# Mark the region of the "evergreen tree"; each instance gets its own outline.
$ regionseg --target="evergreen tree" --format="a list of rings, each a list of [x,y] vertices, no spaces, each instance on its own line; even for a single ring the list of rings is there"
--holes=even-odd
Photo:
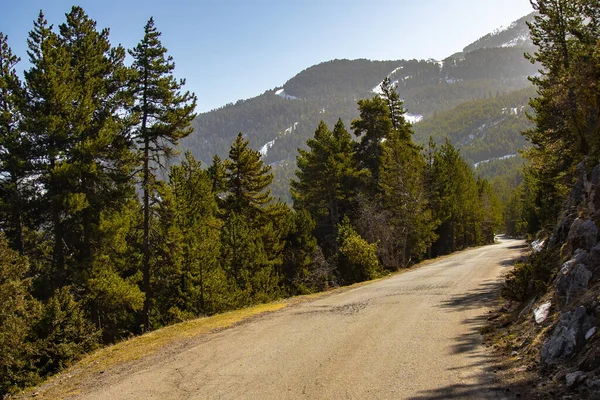
[[[397,92],[397,85],[390,82],[390,78],[386,77],[381,84],[382,96],[387,103],[389,111],[389,116],[392,123],[392,128],[397,131],[402,133],[413,132],[407,129],[406,122],[404,118],[405,110]]]
[[[4,235],[0,233],[0,354],[0,397],[4,398],[8,394],[23,386],[36,383],[37,377],[34,360],[36,349],[31,340],[32,332],[32,327],[39,316],[40,304],[30,296],[31,279],[27,279],[28,269],[27,260],[9,247]]]
[[[95,22],[88,17],[80,7],[74,7],[59,28],[60,34],[54,34],[41,13],[29,38],[29,54],[32,67],[26,73],[29,102],[25,112],[25,126],[35,146],[31,157],[39,162],[36,166],[45,195],[41,200],[42,209],[51,211],[47,221],[53,235],[51,239],[54,245],[51,269],[45,273],[49,278],[47,296],[54,289],[70,283],[84,289],[101,239],[98,229],[102,212],[119,209],[134,194],[130,176],[133,161],[127,136],[129,121],[124,112],[128,99],[123,90],[127,70],[123,63],[125,53],[122,47],[112,48],[108,40],[108,29],[97,31]]]
[[[66,154],[67,149],[72,147],[67,140],[68,121],[66,116],[70,115],[69,96],[65,85],[71,78],[70,59],[65,47],[61,45],[59,38],[51,29],[41,10],[28,39],[28,54],[31,67],[25,73],[28,102],[24,114],[25,129],[29,133],[33,143],[31,158],[35,161],[35,173],[39,175],[39,183],[44,187],[44,195],[40,202],[40,207],[47,235],[42,239],[51,244],[50,256],[51,260],[45,269],[43,264],[36,272],[41,283],[38,287],[43,288],[45,297],[50,297],[54,289],[66,283],[67,278],[65,246],[66,225],[64,208],[66,204],[65,193],[68,187],[65,182],[65,178],[58,168],[61,162],[67,159]]]
[[[226,170],[225,175],[227,183],[227,193],[224,206],[228,212],[233,212],[253,218],[258,217],[259,215],[269,203],[273,201],[269,187],[273,180],[270,166],[264,165],[262,158],[259,152],[250,148],[248,141],[244,139],[240,132],[232,145],[229,152],[229,159],[225,160],[224,165]]]
[[[342,121],[339,119],[332,133],[322,121],[315,132],[314,138],[307,141],[308,150],[299,149],[296,175],[298,179],[291,182],[294,207],[298,210],[304,209],[308,211],[316,223],[316,235],[327,256],[331,256],[337,252],[337,227],[344,217],[349,214],[355,206],[356,196],[360,182],[366,175],[365,171],[359,170],[355,157],[354,144]]]
[[[15,69],[19,59],[12,52],[8,44],[8,38],[0,32],[0,230],[4,231],[12,247],[18,251],[23,253],[23,231],[25,223],[26,205],[26,184],[25,179],[30,171],[28,139],[22,131],[22,121],[21,112],[24,106],[25,94]]]
[[[371,173],[371,177],[369,180],[369,189],[373,194],[378,191],[379,174],[382,150],[381,149],[382,144],[389,136],[393,128],[393,123],[390,117],[390,111],[386,101],[378,95],[373,98],[365,100],[358,100],[360,118],[352,122],[352,127],[355,135],[361,139],[357,147],[356,157],[359,163],[359,167],[368,169]]]
[[[227,190],[226,169],[221,159],[218,155],[213,156],[212,164],[208,167],[207,171],[212,183],[212,190],[213,194],[217,197],[222,194]]]
[[[478,244],[478,240],[481,236],[481,231],[477,183],[469,166],[460,156],[459,151],[447,140],[440,148],[434,147],[429,152],[426,174],[427,194],[434,220],[439,221],[439,225],[436,231],[438,239],[433,245],[433,256],[452,252],[473,245]]]
[[[395,249],[396,258],[395,263],[386,267],[396,268],[407,265],[411,259],[420,259],[435,238],[434,231],[436,225],[433,219],[424,188],[424,178],[425,162],[419,147],[413,144],[410,138],[400,132],[410,132],[410,127],[398,126],[399,130],[393,131],[383,146],[380,176],[380,186],[382,194],[382,204],[389,217],[387,221],[393,233],[394,242],[392,245]]]
[[[589,156],[593,164],[599,160],[600,140],[600,118],[597,101],[599,90],[596,84],[600,58],[597,51],[597,42],[600,38],[598,4],[592,0],[569,1],[565,0],[536,0],[531,2],[538,14],[529,25],[533,42],[537,47],[537,51],[528,57],[531,61],[541,64],[540,74],[530,79],[538,89],[538,97],[530,101],[534,111],[532,119],[536,126],[523,134],[532,144],[525,153],[530,162],[528,173],[533,179],[532,186],[538,211],[535,224],[529,227],[531,234],[540,229],[552,229],[561,206],[571,184],[577,164]]]
[[[175,224],[180,229],[183,238],[182,245],[183,258],[177,288],[170,296],[176,296],[176,307],[182,311],[192,313],[194,316],[213,313],[222,309],[222,305],[215,294],[219,292],[218,285],[226,283],[218,280],[220,267],[219,262],[220,254],[219,250],[221,221],[216,218],[218,211],[216,202],[212,190],[212,184],[209,174],[201,168],[200,162],[195,160],[190,153],[186,152],[185,157],[180,166],[172,166],[169,180],[169,184],[173,193],[176,212]]]
[[[132,83],[136,101],[132,111],[141,119],[134,138],[141,150],[143,205],[144,220],[143,225],[143,250],[144,254],[143,267],[144,280],[143,287],[146,296],[143,313],[144,330],[149,330],[149,308],[151,296],[150,243],[151,207],[150,200],[155,189],[155,176],[156,166],[162,165],[164,159],[172,156],[174,147],[180,139],[186,137],[192,130],[190,124],[195,116],[196,97],[188,92],[182,93],[180,91],[184,84],[184,80],[177,81],[173,75],[175,65],[171,56],[166,56],[167,50],[160,42],[160,33],[155,27],[153,17],[144,26],[144,38],[130,53],[133,58],[133,67],[135,78]]]

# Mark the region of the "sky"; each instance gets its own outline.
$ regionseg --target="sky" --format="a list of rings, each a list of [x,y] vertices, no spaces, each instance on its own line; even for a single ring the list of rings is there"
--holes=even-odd
[[[161,40],[176,63],[175,76],[186,79],[186,89],[196,93],[198,100],[197,112],[204,112],[238,100],[256,96],[268,90],[283,86],[287,80],[308,67],[328,60],[365,58],[375,60],[420,59],[443,59],[495,29],[506,25],[533,11],[528,0],[168,0],[104,0],[100,1],[28,0],[0,0],[3,11],[0,15],[0,31],[7,35],[13,52],[22,58],[20,69],[27,69],[26,39],[41,8],[50,24],[60,25],[74,4],[81,6],[91,18],[97,21],[99,29],[109,27],[111,44],[120,44],[130,50],[142,39],[144,23],[152,16],[158,30],[162,32]]]

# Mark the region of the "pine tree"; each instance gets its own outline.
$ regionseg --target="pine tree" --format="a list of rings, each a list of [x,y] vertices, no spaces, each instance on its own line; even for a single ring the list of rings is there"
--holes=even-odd
[[[397,84],[391,84],[390,78],[386,77],[381,84],[382,96],[386,100],[389,111],[389,116],[392,123],[392,128],[397,131],[402,133],[413,132],[405,128],[407,128],[406,120],[404,118],[405,111],[403,106],[403,102],[401,101],[397,92]]]
[[[212,182],[208,173],[201,168],[201,163],[195,160],[191,153],[187,152],[180,166],[175,166],[171,168],[169,183],[173,194],[176,213],[175,223],[182,233],[183,242],[182,247],[183,257],[177,290],[171,295],[177,295],[177,307],[184,312],[189,312],[195,315],[209,314],[219,310],[221,306],[212,293],[214,287],[224,282],[215,281],[220,269],[219,261],[220,255],[219,249],[221,221],[216,218],[218,211],[216,202],[212,190]]]
[[[297,160],[298,169],[296,175],[298,179],[291,182],[294,207],[298,210],[307,210],[316,222],[316,235],[327,256],[337,253],[337,228],[342,219],[351,212],[355,205],[358,187],[366,175],[366,171],[359,169],[356,161],[354,144],[342,121],[339,119],[332,133],[324,122],[320,123],[313,138],[307,141],[308,150],[299,149]]]
[[[367,182],[367,189],[371,195],[375,195],[378,191],[379,174],[381,158],[381,145],[389,136],[393,129],[393,125],[390,115],[390,111],[386,101],[378,95],[371,99],[359,100],[358,102],[360,118],[353,121],[351,125],[355,135],[361,139],[357,147],[356,156],[360,169],[364,168],[371,172],[371,176]]]
[[[262,158],[259,152],[250,148],[248,141],[244,139],[240,132],[232,145],[229,152],[229,158],[223,162],[226,170],[225,175],[227,183],[227,193],[224,206],[228,212],[233,212],[253,218],[257,217],[269,203],[273,201],[269,187],[273,180],[273,176],[271,172],[271,167],[263,163]]]
[[[18,251],[23,253],[23,232],[25,221],[27,193],[25,180],[31,169],[29,159],[29,141],[22,130],[22,111],[25,100],[25,94],[15,69],[19,59],[12,52],[8,44],[8,38],[0,32],[0,230],[4,231],[12,247]]]
[[[434,240],[435,223],[429,206],[424,188],[424,180],[425,161],[418,146],[412,143],[410,137],[399,132],[410,132],[410,127],[398,126],[399,130],[393,131],[383,146],[380,176],[380,186],[382,194],[382,205],[389,217],[387,221],[393,233],[394,242],[392,246],[398,249],[392,252],[397,254],[396,264],[386,266],[393,268],[407,265],[411,259],[420,259]]]
[[[227,190],[226,171],[225,167],[221,159],[218,155],[214,155],[212,163],[207,170],[212,183],[212,190],[213,194],[217,197],[222,194]]]
[[[433,256],[452,252],[476,244],[481,236],[481,225],[479,209],[479,200],[476,180],[469,166],[461,157],[459,151],[447,140],[440,148],[435,147],[430,150],[426,173],[427,195],[433,214],[433,218],[440,223],[436,232],[438,239],[433,246]]]
[[[0,354],[0,397],[3,397],[21,387],[36,383],[37,376],[33,360],[36,350],[35,345],[31,342],[32,332],[32,327],[39,315],[40,305],[30,294],[31,279],[27,277],[29,267],[26,258],[9,248],[4,235],[0,233]]]
[[[524,133],[531,145],[525,153],[530,162],[527,173],[533,178],[532,187],[535,191],[535,202],[538,208],[537,223],[529,227],[530,233],[542,229],[552,229],[561,206],[571,184],[577,164],[589,156],[592,164],[599,160],[600,140],[600,118],[597,101],[599,90],[596,84],[600,58],[597,51],[597,42],[600,38],[598,4],[591,0],[572,1],[562,0],[536,0],[531,2],[538,14],[529,25],[533,42],[538,50],[527,58],[542,65],[539,76],[531,78],[538,91],[538,97],[530,102],[535,112],[532,119],[536,127]]]
[[[108,28],[97,32],[95,21],[91,20],[80,7],[74,7],[66,16],[66,22],[60,25],[59,34],[54,34],[41,13],[29,38],[29,54],[32,67],[25,74],[30,102],[25,112],[25,126],[35,144],[31,156],[38,161],[36,168],[45,190],[40,205],[50,212],[47,222],[53,235],[51,239],[54,244],[51,269],[46,274],[52,279],[48,286],[49,292],[66,284],[74,284],[81,288],[85,288],[100,239],[98,228],[102,213],[106,210],[117,210],[134,194],[131,179],[132,158],[127,134],[130,122],[124,114],[128,99],[123,89],[127,70],[123,63],[125,56],[124,48],[111,46],[108,39]]]
[[[165,159],[173,155],[173,148],[181,138],[187,137],[192,130],[190,124],[195,116],[196,97],[188,92],[182,93],[180,91],[184,84],[184,80],[177,81],[173,75],[175,65],[171,56],[166,56],[167,50],[160,41],[160,33],[155,27],[153,17],[144,26],[144,38],[130,53],[133,58],[133,68],[136,74],[133,84],[133,90],[136,100],[133,110],[140,118],[140,123],[135,136],[136,143],[140,146],[142,167],[141,172],[142,176],[143,206],[144,219],[143,223],[144,251],[143,271],[144,277],[143,289],[146,295],[143,313],[144,330],[149,330],[149,306],[152,295],[150,285],[151,276],[150,263],[150,250],[151,199],[154,188],[156,166],[162,165]]]
[[[55,288],[62,286],[67,280],[66,260],[67,256],[64,246],[66,231],[63,208],[66,203],[65,194],[67,187],[64,175],[59,173],[58,167],[61,161],[66,159],[66,150],[72,147],[68,140],[68,123],[67,116],[71,114],[66,84],[71,78],[70,59],[65,47],[60,44],[60,39],[51,29],[41,10],[28,39],[28,53],[31,66],[25,73],[28,102],[24,114],[25,129],[29,134],[33,143],[32,158],[35,162],[33,171],[40,176],[39,182],[44,188],[45,193],[40,202],[40,210],[49,234],[47,239],[52,245],[50,266],[44,270],[36,271],[41,281],[45,281],[39,286],[45,288],[45,296],[49,297]]]

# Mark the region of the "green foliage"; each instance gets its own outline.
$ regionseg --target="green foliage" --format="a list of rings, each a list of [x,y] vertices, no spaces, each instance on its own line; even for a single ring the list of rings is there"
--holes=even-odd
[[[440,221],[436,232],[438,239],[432,247],[432,253],[436,255],[443,254],[474,245],[488,243],[493,240],[493,232],[500,222],[500,205],[488,185],[482,181],[478,184],[471,169],[451,143],[447,140],[439,149],[431,141],[428,153],[427,168],[425,180],[434,220]],[[491,211],[492,215],[485,214]]]
[[[96,330],[85,315],[79,304],[71,293],[68,286],[58,289],[43,307],[40,317],[33,328],[38,338],[35,344],[36,348],[36,367],[39,372],[40,376],[51,374],[67,366],[98,346],[100,331]]]
[[[227,183],[227,194],[224,207],[229,212],[233,212],[246,215],[250,217],[256,217],[264,206],[273,200],[270,191],[269,186],[273,180],[270,166],[264,165],[259,152],[250,148],[248,141],[244,139],[243,134],[239,133],[229,152],[229,159],[225,160],[224,165],[226,170],[225,175]]]
[[[407,266],[411,260],[420,260],[435,239],[434,230],[437,225],[430,210],[424,184],[425,161],[418,147],[413,144],[409,137],[395,130],[383,144],[383,150],[379,185],[382,192],[382,203],[388,214],[387,224],[391,227],[396,256],[386,263],[386,267],[393,269],[403,266]],[[410,132],[410,128],[405,125],[405,129]]]
[[[369,243],[360,236],[351,225],[347,216],[338,227],[339,257],[339,272],[344,282],[349,283],[373,279],[379,276],[382,271],[377,255],[377,244],[373,243]]]
[[[25,385],[36,383],[38,378],[33,361],[36,348],[31,341],[31,327],[39,313],[39,303],[33,299],[30,293],[31,280],[26,278],[29,266],[26,259],[10,248],[3,234],[0,234],[0,355],[0,398]]]
[[[539,75],[531,79],[537,89],[538,97],[530,102],[535,112],[532,119],[536,126],[523,134],[531,144],[524,156],[530,161],[528,172],[532,179],[532,188],[538,210],[538,227],[548,230],[553,228],[562,203],[572,182],[577,164],[586,158],[593,165],[597,164],[600,147],[600,117],[598,113],[598,91],[597,78],[600,59],[597,44],[600,37],[597,1],[538,0],[531,2],[538,14],[529,26],[534,44],[539,47],[536,52],[528,56],[531,61],[543,65]]]
[[[368,183],[373,192],[377,191],[376,185],[379,179],[379,172],[381,160],[382,146],[382,142],[388,139],[393,128],[394,124],[390,116],[390,110],[385,99],[379,96],[376,96],[369,100],[358,100],[360,118],[352,122],[352,128],[356,136],[360,138],[360,142],[357,147],[356,156],[360,167],[368,170],[372,173]]]
[[[545,249],[537,253],[532,254],[530,258],[525,263],[516,263],[514,268],[507,276],[505,284],[502,289],[502,296],[507,299],[519,301],[526,301],[530,296],[539,295],[545,293],[552,280],[555,278],[559,265],[559,252],[555,249]]]
[[[25,92],[15,70],[19,58],[13,54],[9,46],[7,37],[0,32],[0,143],[2,143],[2,150],[0,156],[0,229],[5,232],[7,238],[13,247],[21,251],[23,250],[23,232],[27,211],[25,198],[32,190],[22,181],[31,170],[31,163],[28,159],[27,152],[30,146],[28,138],[21,133],[22,115],[22,110],[25,104]]]
[[[180,93],[186,80],[176,80],[173,74],[175,65],[171,56],[166,56],[167,50],[160,41],[160,33],[155,27],[153,17],[144,26],[144,36],[139,44],[128,53],[133,57],[132,76],[129,90],[134,99],[131,110],[134,116],[139,117],[139,124],[133,136],[140,150],[143,199],[143,277],[145,297],[143,315],[144,330],[150,329],[151,276],[150,257],[151,253],[150,242],[151,207],[150,198],[154,196],[156,189],[156,168],[174,155],[174,147],[178,145],[179,140],[189,135],[192,130],[190,123],[195,117],[196,96],[188,92]]]
[[[496,156],[518,145],[509,135],[521,125],[523,119],[505,115],[501,109],[521,105],[529,91],[493,98],[490,93],[522,88],[524,70],[514,59],[514,49],[485,49],[447,60],[442,68],[435,60],[382,62],[337,60],[310,68],[286,83],[287,97],[271,92],[194,118],[195,96],[182,90],[185,81],[174,79],[174,62],[160,42],[160,33],[149,19],[140,43],[129,52],[134,62],[126,68],[124,48],[110,45],[108,29],[99,29],[80,7],[73,7],[57,30],[40,14],[28,38],[30,64],[22,84],[15,73],[18,58],[12,54],[5,35],[0,35],[0,231],[0,395],[5,395],[62,369],[102,343],[109,343],[172,323],[300,293],[309,293],[338,285],[371,279],[422,258],[429,247],[435,254],[489,241],[498,225],[500,202],[491,188],[516,187],[520,176],[515,166],[491,161],[479,165],[481,175],[490,176],[507,169],[505,176],[490,183],[474,177],[469,165],[449,142],[423,156],[421,148],[413,143],[413,128],[407,121],[404,106],[440,122],[433,128],[436,138],[455,137],[461,142],[483,121],[503,127],[488,131],[489,149],[480,137],[468,162]],[[544,204],[524,205],[542,187],[530,172],[509,213],[522,221],[543,220]],[[197,132],[184,146],[195,145],[196,158],[188,151],[167,172],[163,168],[193,128]],[[464,107],[467,124],[440,112],[472,99],[480,99]],[[290,200],[287,183],[297,168],[292,194],[295,209],[280,201]],[[382,95],[356,103],[356,98],[367,98],[379,84]],[[351,122],[359,142],[354,142],[345,127]],[[270,142],[267,154],[252,149]],[[204,170],[199,159],[213,162]],[[293,160],[298,147],[297,167]]]
[[[298,210],[307,210],[315,221],[316,225],[315,233],[325,253],[328,257],[336,253],[337,226],[353,207],[355,201],[355,197],[362,179],[366,174],[364,170],[360,170],[356,162],[354,144],[342,121],[339,119],[332,133],[322,121],[315,132],[314,138],[307,141],[309,151],[299,149],[299,155],[297,159],[298,168],[296,172],[297,180],[292,181],[292,195],[294,202],[294,207]]]

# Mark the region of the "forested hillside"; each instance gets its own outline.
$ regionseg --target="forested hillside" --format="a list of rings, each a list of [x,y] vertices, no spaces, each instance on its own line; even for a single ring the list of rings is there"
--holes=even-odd
[[[194,132],[180,143],[182,150],[190,150],[194,156],[208,164],[215,153],[224,158],[231,142],[240,131],[253,147],[261,151],[264,161],[272,166],[277,179],[275,195],[290,202],[289,179],[293,174],[298,148],[306,148],[305,143],[321,120],[332,126],[340,117],[346,126],[359,116],[355,100],[372,96],[380,91],[379,85],[386,76],[395,85],[407,111],[407,119],[414,123],[441,120],[440,114],[466,104],[454,112],[464,116],[470,109],[477,114],[469,117],[474,123],[469,126],[449,126],[448,113],[442,114],[447,132],[431,132],[440,145],[446,136],[473,162],[514,153],[523,142],[519,132],[526,125],[525,118],[508,118],[503,122],[498,114],[505,107],[522,109],[532,91],[515,94],[512,100],[503,96],[530,86],[527,77],[538,73],[538,67],[524,58],[524,53],[533,51],[526,24],[534,15],[529,15],[513,23],[509,28],[489,35],[466,47],[465,52],[456,54],[442,61],[426,60],[373,61],[367,60],[334,60],[311,67],[301,72],[278,88],[271,89],[254,98],[243,100],[197,116],[193,123]],[[464,141],[464,135],[483,136],[476,130],[490,120],[474,108],[490,110],[495,106],[493,117],[501,126],[482,135],[489,137],[485,144],[482,140]],[[428,128],[418,129],[417,142],[426,144]],[[491,99],[502,98],[497,105],[491,104]],[[482,123],[476,125],[476,119]]]

